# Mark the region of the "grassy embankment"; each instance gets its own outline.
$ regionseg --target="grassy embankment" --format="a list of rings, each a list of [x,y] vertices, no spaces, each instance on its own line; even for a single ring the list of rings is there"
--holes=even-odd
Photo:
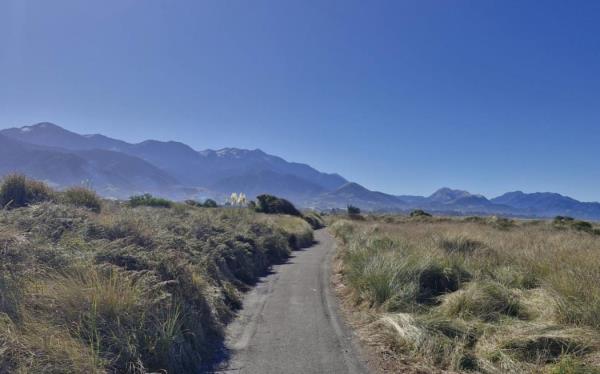
[[[422,216],[413,218],[387,216],[358,221],[342,219],[334,223],[331,230],[340,241],[340,258],[342,279],[346,287],[344,295],[357,320],[361,320],[360,333],[365,340],[393,357],[396,368],[409,372],[472,371],[487,373],[600,373],[600,229],[585,222],[562,219],[551,221],[513,221],[491,218],[448,219]]]
[[[312,229],[302,218],[280,215],[266,215],[243,208],[204,208],[163,201],[135,202],[136,208],[130,204],[100,200],[92,191],[80,188],[58,193],[39,183],[12,176],[0,187],[0,257],[0,373],[13,373],[198,372],[219,349],[223,339],[223,328],[241,305],[241,296],[271,264],[285,260],[292,250],[312,243]]]

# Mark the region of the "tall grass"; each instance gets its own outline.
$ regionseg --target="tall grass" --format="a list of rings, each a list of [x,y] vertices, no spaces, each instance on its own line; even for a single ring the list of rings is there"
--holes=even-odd
[[[377,321],[363,331],[391,350],[410,359],[415,367],[426,367],[432,370],[478,371],[487,373],[556,371],[569,365],[594,372],[600,363],[596,359],[600,354],[600,236],[594,234],[595,227],[581,231],[578,227],[558,227],[554,222],[535,222],[488,219],[429,219],[381,217],[362,221],[339,220],[330,227],[342,245],[341,257],[343,278],[351,291],[348,296],[357,308],[367,310]]]
[[[54,193],[45,183],[27,178],[26,176],[19,174],[12,174],[3,178],[0,185],[0,208],[17,208],[50,200],[53,198]]]
[[[102,207],[102,203],[100,197],[92,190],[85,187],[72,187],[65,190],[62,194],[62,198],[64,199],[65,203],[80,207],[86,208],[94,212],[99,213]]]

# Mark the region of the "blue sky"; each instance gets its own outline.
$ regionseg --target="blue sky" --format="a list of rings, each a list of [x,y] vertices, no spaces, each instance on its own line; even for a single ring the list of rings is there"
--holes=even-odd
[[[560,192],[584,200],[600,200],[600,2],[596,1],[322,1],[158,1],[0,0],[0,127],[20,126],[47,120],[81,133],[101,133],[134,142],[148,138],[183,141],[198,149],[227,147],[259,148],[290,160],[308,163],[321,170],[338,173],[369,188],[397,194],[427,194],[444,185],[492,196],[511,190]]]

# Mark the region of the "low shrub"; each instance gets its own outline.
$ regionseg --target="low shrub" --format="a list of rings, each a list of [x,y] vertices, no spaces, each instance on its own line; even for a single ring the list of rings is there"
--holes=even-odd
[[[348,205],[347,207],[347,211],[348,215],[353,216],[360,215],[361,213],[361,212],[360,208],[352,205]]]
[[[431,214],[424,211],[425,210],[418,209],[410,212],[409,216],[414,218],[417,217],[432,217],[432,215]]]
[[[554,219],[554,223],[558,223],[573,222],[574,220],[574,218],[566,216],[556,216]]]
[[[204,205],[200,202],[195,200],[188,199],[183,202],[187,205],[195,207],[201,207]]]
[[[73,187],[64,191],[62,194],[65,203],[76,206],[86,208],[94,212],[99,213],[102,207],[102,202],[99,196],[93,190],[83,187]]]
[[[190,206],[198,207],[213,208],[219,207],[215,200],[211,199],[206,199],[203,203],[199,201],[195,200],[185,200],[185,202],[184,203]]]
[[[259,212],[269,214],[285,214],[295,216],[301,216],[301,214],[292,203],[285,199],[274,196],[272,195],[265,194],[257,196],[258,201],[256,205],[256,210]]]
[[[19,174],[13,174],[5,177],[0,186],[0,208],[18,208],[45,201],[52,200],[54,193],[45,183],[29,179],[23,175]]]
[[[130,197],[129,202],[128,202],[131,207],[144,206],[169,208],[173,206],[173,202],[169,200],[152,196],[151,194],[144,194],[142,195],[137,195]]]
[[[593,226],[590,222],[584,221],[576,221],[571,224],[571,226],[572,228],[579,231],[591,232],[593,230]]]

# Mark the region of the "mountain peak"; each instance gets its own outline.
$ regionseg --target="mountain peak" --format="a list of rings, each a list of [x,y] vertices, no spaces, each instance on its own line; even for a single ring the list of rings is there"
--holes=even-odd
[[[10,130],[13,131],[19,131],[23,133],[33,132],[48,131],[54,131],[69,132],[61,127],[57,125],[50,122],[41,122],[31,125],[23,126],[5,130],[6,131]]]
[[[428,199],[433,202],[439,202],[443,203],[452,201],[457,199],[471,196],[472,194],[467,191],[448,188],[449,187],[443,187],[438,190],[431,195]]]

